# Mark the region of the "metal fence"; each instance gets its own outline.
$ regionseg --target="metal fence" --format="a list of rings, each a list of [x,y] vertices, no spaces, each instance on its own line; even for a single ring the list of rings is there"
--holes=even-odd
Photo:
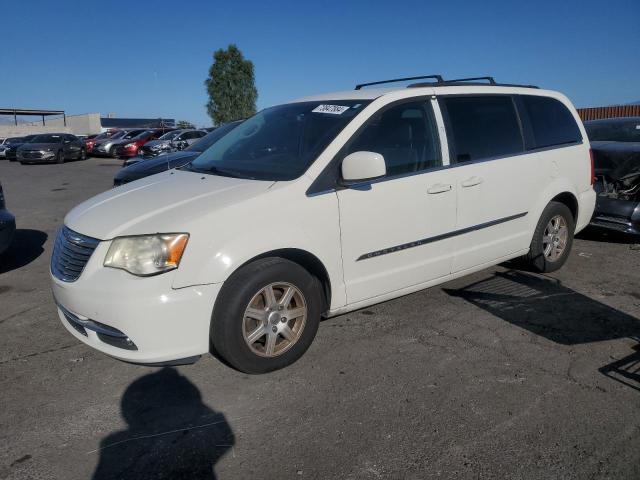
[[[619,117],[625,117],[640,116],[640,104],[634,105],[622,105],[602,107],[580,108],[577,109],[578,113],[583,121]]]

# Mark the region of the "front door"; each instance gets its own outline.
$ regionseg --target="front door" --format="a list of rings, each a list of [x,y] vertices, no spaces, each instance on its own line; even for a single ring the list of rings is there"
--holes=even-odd
[[[451,169],[444,168],[434,115],[429,100],[412,100],[385,107],[372,117],[339,154],[342,158],[356,151],[373,151],[384,156],[387,172],[384,178],[338,191],[344,276],[348,304],[354,303],[426,282],[449,274],[453,257],[452,238],[443,238],[455,228],[456,214],[456,183]]]

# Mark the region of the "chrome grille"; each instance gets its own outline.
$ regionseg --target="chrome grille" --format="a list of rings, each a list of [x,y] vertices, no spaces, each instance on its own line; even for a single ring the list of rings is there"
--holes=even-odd
[[[54,276],[59,279],[66,282],[72,282],[78,279],[82,272],[85,266],[99,242],[99,240],[79,234],[71,230],[64,226],[59,231],[54,246],[51,262],[51,271]]]
[[[41,152],[37,150],[21,150],[21,155],[23,158],[32,159],[39,159],[43,157],[42,152]]]

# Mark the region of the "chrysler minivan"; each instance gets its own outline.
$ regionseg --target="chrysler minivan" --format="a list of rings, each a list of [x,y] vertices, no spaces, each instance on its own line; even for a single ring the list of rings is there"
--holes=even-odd
[[[563,94],[533,87],[496,83],[492,77],[446,80],[437,75],[404,79],[420,81],[400,89],[363,88],[393,81],[358,85],[355,90],[308,97],[262,110],[236,127],[187,165],[120,186],[80,204],[67,215],[57,236],[51,262],[53,292],[62,324],[80,341],[113,357],[138,364],[189,364],[210,351],[241,372],[262,373],[285,367],[300,358],[313,341],[322,318],[334,316],[417,291],[519,257],[537,272],[551,272],[562,266],[570,252],[573,236],[588,224],[594,209],[593,170],[588,139],[574,107]]]

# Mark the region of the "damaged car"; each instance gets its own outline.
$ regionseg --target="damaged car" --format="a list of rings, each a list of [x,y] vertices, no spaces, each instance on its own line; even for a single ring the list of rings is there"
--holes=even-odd
[[[597,193],[597,202],[591,225],[598,227],[634,235],[640,235],[640,117],[626,117],[587,121],[585,125],[592,149],[596,182],[594,186]]]

